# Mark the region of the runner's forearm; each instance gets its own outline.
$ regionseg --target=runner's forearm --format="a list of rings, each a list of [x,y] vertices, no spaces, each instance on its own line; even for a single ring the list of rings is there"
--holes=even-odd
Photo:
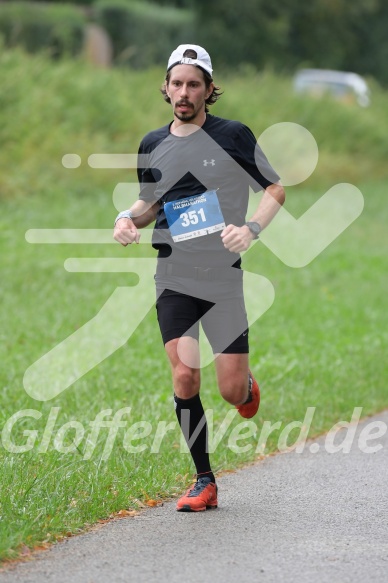
[[[132,214],[132,218],[134,225],[138,228],[143,228],[154,222],[156,218],[156,214],[159,207],[158,203],[151,205],[142,200],[138,200],[130,209]]]
[[[279,183],[270,185],[265,191],[256,211],[248,221],[259,223],[262,229],[263,229],[269,224],[285,201],[285,192],[283,186]]]

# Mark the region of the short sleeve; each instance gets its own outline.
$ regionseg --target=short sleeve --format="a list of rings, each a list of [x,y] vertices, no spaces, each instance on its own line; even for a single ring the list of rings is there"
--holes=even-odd
[[[139,156],[147,153],[144,146],[144,142],[142,141],[139,147],[138,154],[137,175],[140,188],[139,198],[147,202],[155,202],[155,197],[156,181],[151,169],[150,167],[145,168],[139,167],[143,164],[139,162]]]
[[[250,129],[246,125],[241,124],[240,128],[236,135],[235,144],[237,158],[235,159],[243,169],[248,173],[252,180],[249,183],[254,192],[264,189],[280,180],[280,178],[270,164],[264,153],[258,144],[254,135]]]

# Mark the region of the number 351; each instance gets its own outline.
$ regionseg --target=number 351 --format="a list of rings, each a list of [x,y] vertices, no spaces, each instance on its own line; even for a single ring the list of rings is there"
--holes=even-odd
[[[199,220],[199,216],[201,218],[202,222],[206,222],[206,218],[205,213],[203,208],[201,208],[196,211],[197,210],[192,210],[187,213],[183,213],[179,215],[182,220],[181,224],[183,227],[187,227],[191,224],[194,225],[198,224]]]

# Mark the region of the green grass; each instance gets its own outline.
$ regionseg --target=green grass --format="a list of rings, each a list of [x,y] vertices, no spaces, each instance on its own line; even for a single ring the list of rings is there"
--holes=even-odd
[[[16,557],[22,543],[32,547],[78,531],[124,508],[137,508],[149,498],[161,500],[182,491],[194,471],[188,455],[180,454],[180,434],[177,428],[167,434],[158,453],[150,452],[158,422],[174,422],[170,373],[152,309],[126,345],[53,400],[43,403],[29,397],[23,387],[23,375],[28,366],[96,315],[116,287],[135,283],[126,273],[68,273],[62,266],[67,257],[152,257],[154,252],[145,245],[124,249],[118,245],[32,245],[25,241],[25,231],[35,228],[110,228],[116,214],[111,197],[116,183],[129,180],[126,171],[94,171],[86,165],[87,155],[96,152],[134,152],[143,133],[170,120],[168,109],[156,92],[163,72],[94,71],[81,63],[66,62],[53,66],[42,57],[30,59],[18,52],[4,53],[0,60],[2,80],[0,137],[2,141],[0,238],[2,307],[0,319],[0,375],[2,392],[0,429],[15,412],[30,408],[42,414],[41,419],[25,418],[16,422],[11,437],[16,444],[26,444],[29,430],[37,430],[35,445],[26,453],[11,453],[2,447],[0,478],[0,558]],[[266,74],[256,79],[250,75],[225,79],[225,94],[214,111],[220,115],[242,119],[258,133],[276,121],[305,122],[320,144],[320,160],[315,174],[303,186],[287,188],[287,208],[297,217],[338,180],[356,183],[365,196],[365,208],[360,218],[313,262],[302,270],[286,267],[262,245],[255,246],[244,258],[245,267],[270,279],[277,293],[273,307],[251,327],[251,366],[260,381],[264,398],[256,422],[259,434],[264,421],[302,421],[307,407],[316,407],[309,437],[327,430],[338,420],[349,420],[355,407],[363,407],[363,416],[387,407],[387,304],[385,291],[388,285],[385,183],[381,177],[386,156],[386,130],[380,118],[386,96],[376,88],[373,107],[364,111],[329,102],[302,101],[286,94],[289,81]],[[110,408],[113,413],[124,407],[131,407],[126,428],[120,428],[110,457],[101,459],[109,430],[102,428],[91,459],[83,459],[92,422],[100,411]],[[51,439],[46,452],[38,452],[51,408],[59,408],[53,434],[71,420],[81,423],[86,431],[75,452],[59,453]],[[217,473],[254,460],[258,435],[240,442],[252,448],[240,455],[228,447],[229,437],[241,419],[235,418],[211,459]],[[206,409],[213,409],[215,430],[231,408],[219,398],[212,365],[203,370],[203,401]],[[145,452],[129,453],[123,445],[124,431],[139,420],[152,424],[150,436],[132,443],[147,446]],[[84,159],[81,168],[67,171],[60,164],[63,153],[76,152]],[[268,439],[266,454],[276,450],[279,430]],[[65,444],[70,445],[74,434],[68,433]],[[128,306],[127,319],[137,306]],[[252,92],[261,79],[260,91]]]

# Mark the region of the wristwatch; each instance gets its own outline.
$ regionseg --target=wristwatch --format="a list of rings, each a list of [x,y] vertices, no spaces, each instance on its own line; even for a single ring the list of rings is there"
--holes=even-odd
[[[246,222],[245,224],[249,229],[254,236],[254,239],[258,239],[259,237],[259,235],[262,230],[262,229],[259,223],[255,222]]]
[[[121,218],[125,218],[133,220],[132,218],[132,214],[130,210],[123,210],[125,211],[121,211],[117,216],[114,223],[114,227],[116,225],[117,221],[121,219]]]

